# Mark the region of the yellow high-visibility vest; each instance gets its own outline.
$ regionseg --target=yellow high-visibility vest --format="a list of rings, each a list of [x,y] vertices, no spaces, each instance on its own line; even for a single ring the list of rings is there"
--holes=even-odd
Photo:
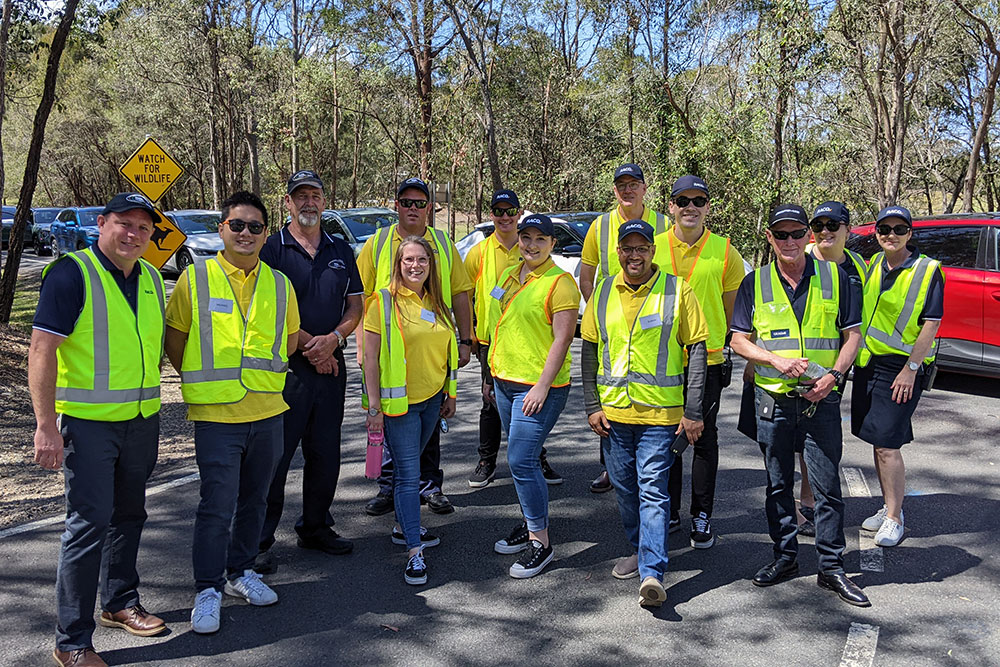
[[[854,266],[860,278],[863,287],[866,285],[869,271],[869,266],[861,254],[844,247],[844,253],[850,260]],[[805,249],[806,254],[816,259],[820,259],[814,256],[813,251],[816,243],[810,242]]]
[[[488,310],[491,299],[490,292],[499,284],[497,272],[496,251],[501,244],[495,233],[482,241],[480,269],[478,274],[475,278],[475,313],[476,317],[475,334],[480,343],[488,343],[489,335]]]
[[[618,228],[614,228],[613,221],[621,218],[617,208],[596,218],[591,224],[596,227],[595,232],[597,236],[600,256],[600,260],[595,277],[595,284],[608,277],[615,275],[621,271],[621,266],[615,249],[612,245],[612,238],[617,245]],[[642,219],[654,228],[654,235],[664,233],[669,226],[664,215],[645,206]],[[619,226],[628,221],[620,220]]]

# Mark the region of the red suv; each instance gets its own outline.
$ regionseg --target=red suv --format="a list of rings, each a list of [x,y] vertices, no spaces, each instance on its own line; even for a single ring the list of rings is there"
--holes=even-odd
[[[945,275],[945,311],[939,332],[938,362],[942,369],[977,375],[1000,377],[1000,250],[1000,213],[986,213],[927,217],[913,220],[914,241],[921,253],[941,262]],[[854,228],[846,246],[868,259],[881,249],[874,235],[874,223]]]

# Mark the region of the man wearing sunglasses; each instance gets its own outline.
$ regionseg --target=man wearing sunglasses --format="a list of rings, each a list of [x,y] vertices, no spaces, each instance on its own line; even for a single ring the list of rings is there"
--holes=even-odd
[[[665,216],[645,206],[644,199],[647,189],[642,169],[638,164],[626,163],[616,168],[613,178],[613,194],[617,203],[612,210],[594,219],[586,235],[582,252],[580,268],[580,288],[584,299],[589,301],[595,287],[600,281],[621,271],[621,266],[615,250],[614,233],[629,220],[640,219],[654,228],[654,233],[659,234],[666,231],[667,223]],[[597,493],[609,492],[612,487],[607,471],[603,470],[591,485],[591,491]],[[601,446],[600,460],[603,468],[605,444]]]
[[[191,616],[192,630],[198,634],[215,633],[220,627],[222,593],[243,598],[253,606],[276,604],[278,598],[253,569],[267,505],[268,490],[283,449],[283,413],[289,408],[282,396],[287,373],[289,355],[297,348],[299,319],[295,293],[288,278],[258,260],[268,216],[262,201],[250,192],[237,192],[222,203],[219,233],[225,247],[214,259],[192,265],[179,277],[167,308],[165,349],[170,362],[180,374],[182,395],[188,406],[188,419],[194,422],[196,457],[201,478],[200,499],[195,518],[192,559],[197,593]]]
[[[497,190],[491,200],[491,218],[496,231],[471,249],[465,259],[465,269],[475,285],[472,295],[475,318],[475,336],[478,342],[477,355],[480,362],[483,385],[483,406],[480,413],[479,426],[480,445],[478,449],[479,461],[475,470],[469,479],[469,487],[480,488],[489,485],[495,475],[497,458],[501,442],[502,425],[496,404],[489,368],[489,333],[486,329],[487,310],[500,277],[506,269],[522,261],[518,241],[517,223],[521,216],[519,200],[515,192],[508,189]],[[540,461],[544,478],[549,485],[562,483],[562,478],[548,464],[544,445],[541,450]]]
[[[693,175],[685,175],[673,183],[668,211],[674,224],[670,229],[656,237],[655,264],[662,270],[684,279],[692,288],[708,322],[707,361],[708,367],[704,389],[703,411],[704,429],[699,439],[690,438],[692,446],[691,481],[691,528],[689,536],[692,547],[699,549],[711,548],[716,540],[711,525],[719,456],[718,433],[716,423],[723,386],[729,382],[723,376],[731,372],[731,362],[726,360],[723,353],[737,291],[744,278],[743,258],[727,238],[714,234],[705,227],[705,220],[711,209],[708,186],[703,179]],[[670,530],[679,530],[683,471],[683,455],[677,455],[670,470],[669,489],[671,500]]]
[[[423,179],[412,177],[403,181],[397,189],[396,206],[400,223],[378,229],[374,235],[367,240],[358,257],[358,264],[366,299],[375,291],[389,286],[393,260],[397,247],[408,236],[424,237],[433,248],[442,288],[445,305],[453,309],[459,332],[459,368],[467,365],[470,361],[473,334],[471,302],[469,294],[474,287],[454,243],[445,232],[428,226],[427,217],[430,210],[429,189]],[[440,467],[440,429],[436,427],[421,456],[420,500],[436,513],[445,514],[455,510],[442,490],[443,472]],[[365,510],[367,514],[375,516],[394,511],[391,460],[385,447],[385,458],[377,495],[367,503]],[[357,362],[360,366],[363,358],[360,344]],[[358,340],[363,339],[363,333],[358,331]]]
[[[343,349],[361,317],[363,288],[352,248],[344,241],[325,232],[320,224],[326,201],[321,177],[312,170],[301,170],[288,179],[284,203],[291,219],[287,225],[267,238],[260,256],[261,261],[287,276],[293,285],[302,316],[296,351],[291,356],[283,397],[289,408],[283,419],[283,452],[269,490],[266,516],[254,569],[263,575],[278,570],[270,549],[283,511],[285,486],[290,463],[300,442],[303,454],[302,511],[295,525],[298,546],[336,555],[351,553],[354,544],[335,533],[330,509],[336,490],[341,464],[341,437],[347,378]]]
[[[768,481],[765,508],[775,559],[756,573],[751,583],[764,588],[797,576],[797,526],[793,488],[796,441],[802,440],[816,499],[816,549],[819,559],[818,586],[836,593],[843,601],[856,606],[871,606],[866,594],[844,574],[843,561],[844,544],[844,510],[839,475],[842,444],[840,405],[844,376],[853,362],[860,344],[860,306],[854,301],[846,274],[837,265],[805,255],[809,229],[805,211],[798,205],[781,204],[771,213],[766,236],[776,260],[747,275],[737,292],[732,323],[732,349],[754,364],[755,399],[757,410],[757,440],[763,452]]]

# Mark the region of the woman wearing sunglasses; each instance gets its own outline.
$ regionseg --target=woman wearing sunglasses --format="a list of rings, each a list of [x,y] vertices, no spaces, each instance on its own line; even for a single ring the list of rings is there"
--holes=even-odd
[[[406,584],[419,585],[427,582],[427,569],[422,549],[441,543],[421,526],[418,489],[420,456],[440,419],[453,417],[455,409],[458,354],[454,320],[444,301],[431,244],[422,237],[410,236],[401,242],[395,253],[388,287],[375,291],[368,301],[365,320],[364,376],[368,399],[367,427],[371,431],[384,431],[386,443],[394,460],[393,493],[397,523],[391,537],[394,544],[406,544],[409,557],[404,573]]]
[[[542,446],[567,401],[570,387],[570,360],[568,349],[574,335],[580,298],[580,293],[572,276],[554,264],[550,256],[555,244],[553,223],[548,216],[536,214],[525,217],[518,226],[519,245],[523,262],[507,269],[501,276],[491,295],[489,318],[491,334],[489,361],[498,411],[508,439],[507,458],[524,519],[506,538],[495,542],[495,551],[502,554],[524,553],[509,569],[509,575],[517,579],[538,575],[553,558],[549,535],[547,484],[539,460]]]
[[[900,206],[889,206],[877,215],[875,233],[882,250],[871,259],[863,306],[862,328],[863,344],[856,362],[852,400],[852,434],[874,446],[874,462],[883,493],[884,506],[861,524],[865,530],[876,531],[875,544],[882,547],[896,546],[903,537],[904,527],[902,504],[905,486],[905,469],[900,447],[913,439],[911,418],[923,390],[922,384],[937,351],[936,336],[943,313],[944,278],[938,261],[922,255],[912,242],[912,221],[910,211]]]

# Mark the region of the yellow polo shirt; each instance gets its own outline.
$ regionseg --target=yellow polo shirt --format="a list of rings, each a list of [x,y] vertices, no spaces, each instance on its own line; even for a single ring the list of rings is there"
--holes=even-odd
[[[579,310],[581,295],[575,281],[571,278],[557,280],[542,308],[546,317],[550,323],[555,313],[567,310]],[[501,312],[505,310],[522,283],[518,272],[514,272],[502,286],[505,292],[500,302]],[[525,282],[530,278],[539,278],[555,265],[551,257],[525,276]]]
[[[596,220],[602,216],[598,216],[589,228],[584,241],[581,259],[582,263],[597,267],[600,263],[600,241],[598,237]],[[609,263],[619,261],[616,250],[619,227],[627,221],[623,219],[619,212],[617,204],[610,212],[609,226],[610,225],[608,237],[612,245],[609,249]],[[656,229],[656,211],[646,205],[643,211],[642,219]],[[666,217],[665,225],[671,225],[670,219]]]
[[[674,332],[680,345],[684,346],[707,340],[708,336],[708,325],[693,291],[685,281],[679,280],[678,285],[681,292],[681,297],[678,321],[674,323]],[[627,408],[603,407],[606,419],[621,423],[655,425],[671,425],[679,423],[684,411],[683,406],[660,408],[634,404]],[[611,278],[622,299],[623,311],[629,327],[633,326],[639,311],[659,273],[655,270],[649,280],[634,290],[625,283],[623,272]],[[594,344],[600,341],[596,315],[596,299],[591,299],[587,304],[581,324],[581,338]]]
[[[695,244],[690,246],[675,235],[675,227],[671,226],[666,232],[655,237],[657,246],[653,262],[673,274],[689,280],[698,266],[697,261],[709,236],[707,227]],[[722,280],[722,292],[706,289],[705,285],[700,286],[694,291],[700,303],[710,303],[710,300],[722,300],[723,293],[738,290],[745,276],[742,256],[730,242],[728,248]],[[708,353],[708,365],[723,364],[724,356],[722,349]]]
[[[192,421],[204,421],[224,423],[243,423],[265,419],[282,413],[289,408],[280,393],[248,392],[243,399],[235,403],[221,404],[189,405],[187,418]],[[182,272],[177,281],[166,309],[166,325],[186,333],[191,329],[192,310],[191,295],[187,272]],[[248,274],[228,262],[220,251],[217,257],[229,280],[241,311],[244,315],[248,312],[259,272],[260,263]],[[286,316],[286,334],[293,339],[289,353],[295,350],[300,323],[295,290],[288,290],[289,304]]]
[[[376,234],[367,239],[357,259],[357,263],[366,296],[378,289],[388,287],[388,285],[376,285],[377,275],[374,258],[374,247]],[[473,285],[466,271],[465,266],[452,240],[449,237],[448,242],[451,247],[451,256],[453,260],[451,274],[448,278],[450,283],[452,296],[472,290]],[[399,232],[399,225],[394,228],[390,244],[390,257],[395,257],[395,253],[403,238]],[[435,248],[434,242],[430,228],[426,228],[423,237]],[[439,276],[441,269],[441,262],[437,259]],[[441,276],[443,282],[445,277]]]
[[[505,249],[494,234],[480,242],[471,249],[465,259],[466,272],[477,288],[481,281],[487,281],[487,288],[492,289],[496,284],[499,278],[506,269],[522,261],[519,245],[516,240],[511,249]],[[483,264],[483,252],[488,248],[493,250],[496,269],[496,274],[492,276],[481,275]],[[475,303],[477,290],[473,289],[471,294],[473,301],[473,312],[476,312]],[[485,344],[487,340],[481,340]]]
[[[427,295],[422,299],[412,290],[401,286],[394,300],[400,316],[406,363],[406,387],[408,404],[420,403],[443,391],[448,373],[449,337],[454,336],[454,329],[450,323],[443,321],[439,315],[434,314],[434,323],[421,315],[424,310],[434,313],[434,304]],[[367,299],[364,324],[365,332],[382,333],[382,313],[380,307],[370,307],[373,303],[377,304],[377,298],[373,295]]]

